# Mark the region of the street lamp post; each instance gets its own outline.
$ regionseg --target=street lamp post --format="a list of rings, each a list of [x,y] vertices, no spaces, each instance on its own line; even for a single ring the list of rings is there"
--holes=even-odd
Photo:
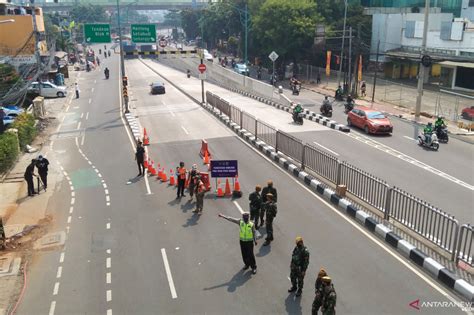
[[[341,79],[341,75],[343,62],[344,49],[345,35],[346,24],[347,14],[347,10],[348,2],[349,1],[345,0],[344,18],[343,25],[342,43],[341,48],[341,55],[339,68],[338,77],[338,86],[340,86]]]
[[[120,52],[121,73],[122,77],[122,82],[123,80],[123,79],[126,75],[125,70],[124,59],[123,50],[122,35],[121,31],[120,14],[120,7],[119,0],[116,1],[117,5],[117,15],[118,25],[118,29]],[[129,113],[128,101],[129,100],[125,99],[125,113]]]
[[[418,93],[416,101],[415,114],[415,121],[419,121],[420,117],[422,101],[423,93],[423,88],[425,72],[425,66],[420,61],[419,67],[418,82],[417,89]],[[421,50],[421,56],[424,56],[426,54],[427,38],[428,28],[429,16],[430,0],[425,0],[424,24],[422,43]],[[417,136],[415,131],[415,138]]]

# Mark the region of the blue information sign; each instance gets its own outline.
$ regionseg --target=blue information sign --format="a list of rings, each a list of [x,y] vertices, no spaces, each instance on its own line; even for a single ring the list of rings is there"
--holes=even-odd
[[[236,160],[211,160],[211,177],[216,178],[230,177],[231,178],[236,177],[238,174],[238,161]]]

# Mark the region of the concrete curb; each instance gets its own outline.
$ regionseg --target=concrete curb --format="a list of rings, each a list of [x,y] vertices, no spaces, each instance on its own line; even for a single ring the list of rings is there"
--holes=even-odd
[[[303,114],[306,119],[310,120],[330,128],[344,132],[350,132],[350,128],[345,125],[337,123],[336,121],[331,120],[328,118],[314,112],[308,110],[304,110]],[[252,94],[251,93],[234,88],[229,88],[225,86],[218,82],[215,82],[215,84],[221,87],[226,89],[257,100],[261,102],[275,107],[284,111],[289,112],[293,109],[293,105],[289,107],[263,97]]]
[[[275,149],[264,142],[255,138],[252,134],[230,120],[226,115],[222,114],[217,110],[206,104],[202,104],[192,96],[185,92],[177,85],[165,78],[165,80],[215,116],[232,129],[240,136],[304,183],[308,187],[353,218],[370,231],[378,236],[404,256],[429,273],[432,277],[445,285],[469,301],[474,302],[474,286],[463,279],[458,277],[448,269],[396,234],[388,227],[380,223],[363,211],[358,209],[349,199],[342,198],[326,185],[320,182],[312,176],[301,170],[287,158],[278,154]],[[163,77],[160,73],[150,67],[154,72]],[[273,101],[271,105],[277,106]]]

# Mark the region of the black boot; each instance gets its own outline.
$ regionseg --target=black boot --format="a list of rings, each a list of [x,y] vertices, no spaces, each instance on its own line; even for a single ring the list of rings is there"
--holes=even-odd
[[[299,290],[298,288],[296,295],[294,295],[298,297],[301,296],[302,292],[302,291],[301,287]]]
[[[292,286],[289,290],[288,288],[288,292],[291,292],[289,293],[294,292],[298,289],[297,288],[296,286]]]

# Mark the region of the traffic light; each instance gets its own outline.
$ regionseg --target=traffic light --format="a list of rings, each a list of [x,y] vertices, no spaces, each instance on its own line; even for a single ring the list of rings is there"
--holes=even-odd
[[[122,83],[124,87],[128,86],[128,79],[125,75],[122,79]]]

